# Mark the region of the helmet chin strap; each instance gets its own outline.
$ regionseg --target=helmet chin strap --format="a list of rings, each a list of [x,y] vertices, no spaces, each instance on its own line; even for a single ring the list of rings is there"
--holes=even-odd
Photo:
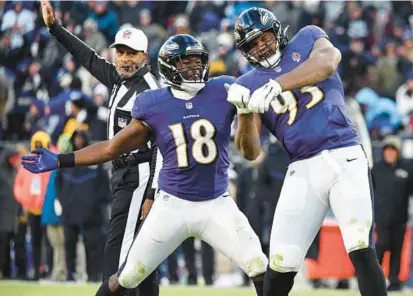
[[[172,87],[171,90],[174,96],[174,97],[185,100],[188,100],[194,97],[205,85],[205,83],[182,83],[179,90],[178,88]]]
[[[184,91],[190,94],[196,95],[199,91],[205,87],[205,83],[202,82],[198,83],[187,83],[183,82],[182,84],[181,82],[180,88]]]
[[[281,54],[280,50],[277,50],[275,54],[268,58],[260,62],[261,66],[265,67],[266,68],[273,68],[277,67],[280,61]]]

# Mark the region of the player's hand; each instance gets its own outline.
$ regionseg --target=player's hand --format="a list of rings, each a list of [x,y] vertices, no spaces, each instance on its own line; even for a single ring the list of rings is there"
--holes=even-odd
[[[42,148],[38,148],[30,152],[35,155],[22,156],[22,164],[25,169],[31,172],[36,174],[44,172],[51,171],[59,167],[57,154],[54,153],[46,149]]]
[[[41,0],[42,13],[43,17],[44,23],[49,27],[55,23],[56,21],[54,14],[54,12],[49,0]]]
[[[154,201],[148,198],[146,198],[142,207],[141,215],[140,220],[141,220],[145,219],[149,212],[152,206]]]
[[[248,108],[251,112],[258,113],[262,113],[267,112],[272,101],[278,97],[282,92],[281,86],[274,80],[270,79],[268,83],[267,83],[261,87],[254,91],[249,101]]]
[[[238,115],[239,114],[248,114],[252,112],[247,108],[249,100],[250,100],[250,90],[247,88],[239,84],[233,83],[235,84],[228,85],[230,84],[224,84],[225,87],[228,92],[227,100],[231,103],[236,106]]]

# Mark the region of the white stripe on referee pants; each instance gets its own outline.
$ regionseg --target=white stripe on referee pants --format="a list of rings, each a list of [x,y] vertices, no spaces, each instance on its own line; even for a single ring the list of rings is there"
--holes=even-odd
[[[141,205],[143,200],[146,187],[149,179],[150,171],[150,166],[149,162],[139,164],[139,186],[134,190],[133,194],[129,208],[127,221],[126,223],[125,230],[122,242],[120,255],[119,262],[119,267],[125,262],[126,257],[133,242],[136,226],[138,219],[140,219],[141,209]]]

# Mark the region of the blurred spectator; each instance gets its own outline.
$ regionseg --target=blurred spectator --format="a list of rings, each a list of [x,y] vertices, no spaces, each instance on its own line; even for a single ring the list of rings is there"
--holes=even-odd
[[[409,197],[413,192],[413,176],[412,165],[406,161],[401,157],[401,150],[402,142],[400,138],[396,136],[387,136],[383,142],[382,160],[376,163],[372,170],[372,176],[375,200],[374,207],[374,213],[376,225],[377,237],[376,250],[379,261],[382,263],[385,250],[390,252],[390,270],[388,291],[401,291],[401,284],[398,277],[400,271],[401,255],[408,218],[408,209]]]
[[[6,31],[10,31],[16,34],[21,36],[33,30],[34,28],[34,24],[36,16],[33,12],[27,9],[23,8],[22,1],[14,1],[12,9],[5,12],[2,18],[1,30],[2,32]]]
[[[53,171],[51,174],[43,203],[42,216],[41,220],[42,224],[46,226],[47,235],[53,250],[53,266],[51,274],[51,279],[54,281],[65,281],[67,278],[67,272],[65,252],[65,245],[64,230],[61,221],[62,207],[58,199],[56,189],[56,181],[57,171]],[[72,151],[71,136],[63,133],[59,138],[57,143],[58,149],[60,153],[67,153]]]
[[[103,260],[102,262],[108,217],[108,213],[106,208],[109,202],[109,182],[107,174],[101,165],[94,166],[65,169],[59,169],[56,178],[56,183],[57,195],[62,207],[62,221],[64,228],[66,260],[66,264],[68,269],[67,280],[75,280],[75,265],[77,256],[76,251],[76,245],[81,234],[84,241],[86,253],[86,266],[88,277],[88,281],[95,282],[100,282],[102,278]],[[87,134],[83,131],[75,131],[71,137],[71,141],[74,151],[85,147],[89,145],[89,140]]]
[[[12,254],[11,252],[13,247],[14,253],[14,259],[16,270],[16,277],[21,280],[27,280],[27,264],[26,241],[26,237],[28,217],[28,213],[19,205],[17,204],[17,216],[13,219],[17,220],[17,227],[14,231],[9,233],[5,251],[5,258],[0,259],[3,260],[2,270],[0,270],[3,274],[3,278],[11,278],[12,274],[12,262],[11,258]],[[7,159],[8,164],[6,165],[9,167],[1,171],[7,173],[7,178],[13,183],[13,180],[16,174],[16,170],[20,165],[20,156],[29,154],[29,150],[24,145],[18,144],[14,153],[13,149],[1,149],[0,154],[4,156],[8,154],[13,156]],[[3,213],[2,217],[6,218],[10,212],[7,214]],[[1,225],[7,228],[7,223]],[[2,188],[7,188],[5,183]],[[10,207],[11,214],[13,211]],[[5,175],[0,174],[4,177],[6,177]],[[10,169],[12,165],[13,170]]]
[[[33,100],[26,118],[26,127],[34,132],[40,129],[46,131],[51,137],[53,142],[57,142],[59,136],[65,128],[68,123],[67,120],[70,117],[76,117],[77,114],[81,113],[83,108],[86,104],[85,102],[91,100],[85,94],[81,92],[81,83],[80,79],[67,73],[60,78],[60,86],[64,89],[55,97],[50,98],[50,102],[47,104],[40,100]],[[72,104],[76,105],[76,101],[79,108],[77,106],[73,111]],[[81,123],[87,119],[83,118],[77,122]],[[86,114],[84,110],[82,114]]]
[[[371,16],[365,8],[363,7],[361,2],[355,1],[349,1],[345,3],[345,9],[339,17],[337,21],[337,25],[344,29],[344,36],[350,39],[362,39],[366,44],[368,50],[372,44],[372,36],[370,35],[372,31],[373,20]]]
[[[98,84],[94,89],[92,98],[94,105],[89,109],[88,116],[89,117],[88,122],[89,129],[88,130],[91,140],[96,141],[104,141],[107,137],[107,124],[109,112],[108,105],[108,100],[109,96],[107,87],[102,84]]]
[[[18,72],[13,86],[14,92],[14,101],[11,109],[8,115],[8,119],[9,129],[12,129],[14,133],[18,134],[19,138],[23,138],[30,130],[29,127],[24,126],[26,114],[32,101],[36,99],[46,103],[48,99],[47,78],[46,69],[43,69],[39,61],[34,60],[32,61],[23,61]]]
[[[18,152],[0,146],[0,222],[0,265],[2,268],[8,260],[9,254],[9,239],[15,235],[17,228],[17,215],[18,205],[13,194],[13,181],[15,174],[15,169],[12,162],[12,157],[16,155]],[[0,269],[0,279],[1,275],[2,271]]]
[[[384,47],[384,56],[380,57],[377,63],[379,92],[383,96],[394,98],[397,88],[401,82],[401,78],[397,67],[398,61],[398,57],[396,53],[396,44],[392,41],[386,41]]]
[[[398,66],[399,72],[400,70],[400,75],[407,75],[408,72],[412,70],[413,66],[413,35],[406,38],[404,39],[403,43],[403,47],[401,47],[401,55],[399,59]]]
[[[83,24],[83,31],[84,37],[83,39],[85,43],[97,52],[99,52],[103,49],[108,47],[107,44],[105,37],[102,33],[98,31],[98,26],[97,22],[93,19],[91,18],[87,18]]]
[[[157,58],[159,49],[165,40],[166,38],[166,29],[157,23],[153,22],[152,17],[152,12],[148,9],[141,10],[139,15],[140,25],[140,29],[144,32],[148,39],[148,50],[149,60],[153,71],[157,69]]]
[[[172,24],[177,15],[182,14],[186,12],[186,8],[189,1],[153,1],[153,6],[151,10],[152,14],[152,19],[161,25],[167,28]]]
[[[405,28],[406,28],[407,23],[402,19],[395,16],[394,18],[389,21],[391,22],[390,24],[391,32],[388,37],[389,38],[390,38],[396,43],[402,43],[404,39]]]
[[[398,110],[400,113],[402,117],[403,124],[407,127],[410,122],[410,119],[413,113],[413,71],[410,71],[406,76],[406,78],[405,83],[400,86],[397,90],[396,95],[396,101]]]
[[[365,48],[365,43],[362,38],[351,38],[349,45],[349,50],[344,53],[342,57],[341,67],[342,67],[342,76],[345,91],[346,95],[350,96],[354,96],[357,91],[363,86],[365,85],[367,77],[368,69],[372,64],[372,60],[369,54]],[[341,30],[341,28],[336,28],[335,31]]]
[[[238,70],[236,62],[233,53],[232,49],[234,45],[233,37],[223,33],[218,36],[218,41],[217,39],[218,46],[215,53],[211,56],[210,60],[210,72],[211,76],[228,75],[234,75],[238,74]]]
[[[367,127],[372,135],[380,138],[384,136],[389,134],[396,133],[400,127],[402,119],[397,109],[396,103],[388,98],[381,97],[375,92],[369,88],[363,88],[354,96],[361,107],[366,120]]]
[[[171,34],[171,35],[178,34],[192,34],[192,30],[190,25],[189,20],[186,15],[180,15],[176,17],[174,22],[173,25],[173,30]]]
[[[130,0],[126,1],[119,1],[119,5],[117,9],[117,13],[119,20],[119,24],[122,25],[127,23],[131,24],[135,27],[139,27],[140,24],[139,19],[140,12],[144,9],[150,9],[152,5],[150,1],[145,1]]]
[[[288,25],[288,32],[287,30],[289,36],[294,36],[299,29],[298,25],[298,21],[300,16],[300,12],[297,6],[291,1],[278,1],[266,0],[263,7],[274,13],[285,29]]]
[[[50,176],[50,172],[42,174],[33,174],[29,172],[22,167],[19,167],[14,184],[14,195],[17,201],[22,205],[23,209],[29,212],[28,218],[31,236],[31,241],[33,253],[34,269],[34,280],[40,280],[40,272],[42,248],[42,242],[44,230],[41,224],[41,215],[43,202]],[[42,131],[38,131],[32,136],[30,149],[33,150],[37,148],[47,148],[56,151],[56,150],[51,144],[51,139],[49,135]]]
[[[97,1],[93,1],[93,12],[88,16],[93,19],[97,22],[99,30],[106,38],[107,42],[112,42],[119,28],[118,16],[108,5],[108,0],[101,0]]]

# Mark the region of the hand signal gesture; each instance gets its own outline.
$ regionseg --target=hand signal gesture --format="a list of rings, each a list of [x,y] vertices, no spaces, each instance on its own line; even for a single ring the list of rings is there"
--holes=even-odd
[[[54,14],[54,12],[49,0],[41,0],[42,13],[43,17],[44,23],[49,27],[55,23],[56,21]]]

